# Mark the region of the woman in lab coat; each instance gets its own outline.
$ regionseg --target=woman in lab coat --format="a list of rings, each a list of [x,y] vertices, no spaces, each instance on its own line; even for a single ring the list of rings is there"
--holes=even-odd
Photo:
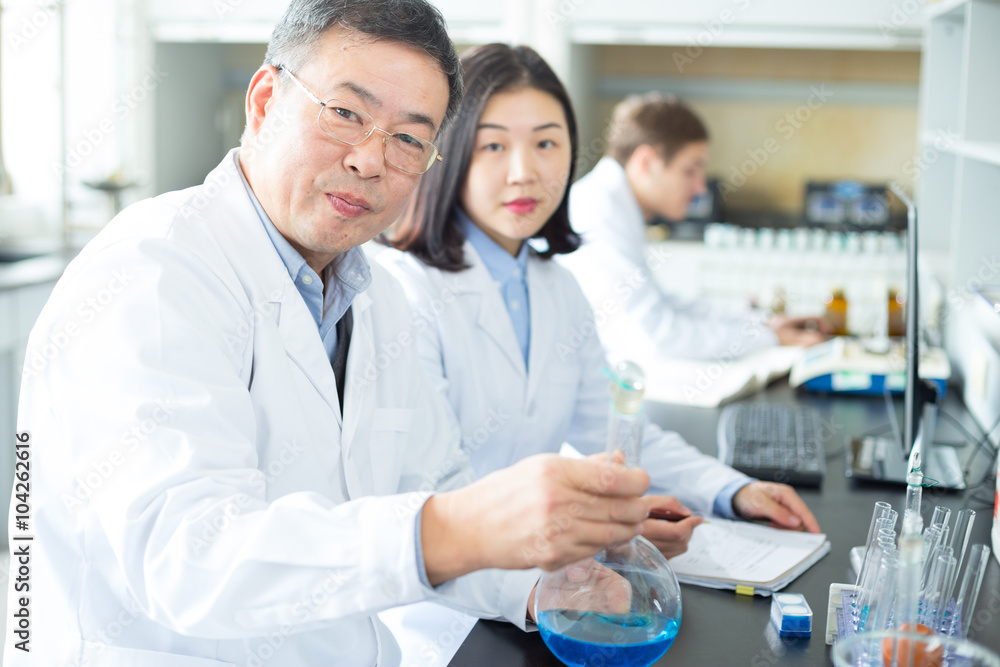
[[[555,254],[571,252],[580,244],[567,219],[567,192],[577,153],[576,124],[566,91],[546,63],[532,49],[495,44],[471,50],[462,59],[467,90],[458,116],[442,141],[443,168],[425,175],[409,211],[399,223],[391,241],[397,250],[384,250],[378,258],[403,284],[413,311],[419,356],[437,388],[447,396],[461,426],[463,445],[479,477],[536,453],[557,451],[565,441],[587,455],[604,450],[607,430],[608,383],[600,371],[606,360],[596,333],[594,314],[571,274],[549,259]],[[685,514],[693,512],[766,518],[779,525],[819,531],[815,519],[790,486],[755,481],[695,449],[675,433],[646,424],[641,463],[653,479],[650,507]],[[643,532],[669,556],[683,551],[700,517],[693,516],[675,523],[647,521]]]

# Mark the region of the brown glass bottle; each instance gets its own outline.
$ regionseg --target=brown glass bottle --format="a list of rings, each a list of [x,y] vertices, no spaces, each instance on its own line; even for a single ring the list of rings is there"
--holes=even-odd
[[[892,337],[898,337],[905,336],[905,302],[895,289],[889,289],[887,305],[888,313],[888,335]]]
[[[832,335],[837,335],[844,336],[848,335],[847,326],[847,317],[848,303],[842,289],[835,289],[827,299],[825,316],[827,320],[833,328]]]

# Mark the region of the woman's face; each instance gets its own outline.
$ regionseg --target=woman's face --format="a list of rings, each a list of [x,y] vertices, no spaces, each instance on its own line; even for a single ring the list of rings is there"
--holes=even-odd
[[[548,93],[531,87],[496,93],[489,99],[479,120],[472,157],[458,203],[472,222],[512,255],[517,255],[523,241],[534,236],[555,212],[566,190],[571,160],[571,142],[565,114],[559,101]]]

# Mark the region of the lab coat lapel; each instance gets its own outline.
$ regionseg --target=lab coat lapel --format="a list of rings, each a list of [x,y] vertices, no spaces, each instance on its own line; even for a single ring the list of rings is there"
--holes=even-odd
[[[543,260],[529,250],[529,258],[527,266],[527,278],[530,321],[529,356],[527,398],[529,403],[535,398],[548,356],[556,351],[555,347],[560,341],[553,341],[556,334],[554,311],[558,306],[545,282],[543,273],[546,267],[541,266],[541,262],[550,260]]]
[[[368,369],[374,367],[375,359],[375,347],[370,308],[372,302],[368,293],[362,292],[355,297],[352,303],[353,327],[346,368],[347,379],[345,383],[344,414],[342,425],[342,445],[345,457],[349,454],[352,442],[360,421],[366,398],[372,394],[364,391],[366,384],[364,372]],[[368,406],[371,411],[375,406]]]
[[[246,191],[231,152],[206,179],[206,183],[213,183],[220,187],[218,196],[208,199],[202,207],[196,203],[191,206],[210,224],[217,225],[221,236],[231,244],[240,272],[246,273],[243,283],[247,285],[259,285],[261,292],[251,295],[255,323],[266,317],[276,320],[280,336],[289,357],[308,378],[340,421],[340,413],[333,370],[317,331],[317,326],[261,222]]]
[[[500,349],[503,354],[524,379],[527,374],[523,357],[506,306],[493,278],[470,243],[466,242],[463,249],[466,261],[470,264],[470,268],[459,275],[458,288],[464,298],[475,300],[478,311],[476,323],[479,330]]]

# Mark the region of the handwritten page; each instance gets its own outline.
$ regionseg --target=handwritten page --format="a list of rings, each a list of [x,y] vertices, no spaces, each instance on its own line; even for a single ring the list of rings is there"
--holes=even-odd
[[[781,530],[755,524],[712,517],[709,522],[696,527],[686,552],[671,559],[670,564],[679,580],[704,585],[716,584],[726,588],[741,584],[772,590],[780,589],[828,551],[829,545],[825,535]]]

